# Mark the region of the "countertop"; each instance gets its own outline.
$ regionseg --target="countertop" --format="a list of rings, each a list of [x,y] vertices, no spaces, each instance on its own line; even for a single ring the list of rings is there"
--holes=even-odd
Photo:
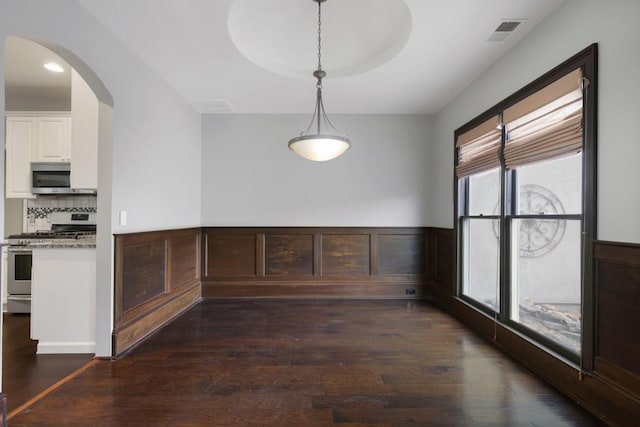
[[[49,241],[43,242],[36,242],[25,245],[19,247],[27,249],[49,249],[53,248],[57,249],[62,248],[96,248],[96,243],[95,236],[91,238],[71,239],[53,239]]]

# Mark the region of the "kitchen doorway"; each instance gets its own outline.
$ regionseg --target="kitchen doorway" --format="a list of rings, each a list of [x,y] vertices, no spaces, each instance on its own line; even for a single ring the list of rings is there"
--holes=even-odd
[[[3,257],[2,271],[3,283],[2,306],[4,315],[0,317],[0,332],[2,336],[2,383],[0,389],[7,397],[9,412],[82,366],[96,356],[107,357],[111,355],[112,251],[110,216],[111,208],[111,164],[113,101],[108,91],[87,64],[65,48],[40,40],[36,41],[21,37],[9,36],[4,40],[4,112],[21,112],[36,124],[35,131],[48,132],[56,127],[37,127],[44,112],[56,117],[69,116],[69,151],[62,150],[59,158],[45,158],[46,161],[76,164],[76,179],[82,177],[84,186],[98,191],[94,197],[84,195],[80,198],[59,196],[36,198],[29,194],[30,187],[14,185],[16,181],[10,173],[15,171],[15,157],[7,157],[1,174],[5,191],[0,201],[5,220],[0,226],[3,237],[20,232],[38,231],[51,226],[51,213],[56,212],[84,212],[96,216],[98,225],[96,236],[95,301],[92,305],[90,324],[95,325],[93,353],[65,354],[36,354],[36,341],[31,340],[31,315],[27,313],[5,313],[7,306],[6,286],[7,258]],[[79,80],[84,86],[85,98],[92,97],[95,104],[89,109],[85,103],[74,111],[92,111],[95,122],[86,127],[87,114],[73,115],[72,101],[72,84],[76,89],[73,93],[77,98]],[[57,145],[40,146],[43,138],[34,138],[36,146],[30,147],[37,156],[55,156]],[[88,139],[94,133],[94,147],[82,146],[79,151],[74,149],[72,132]],[[30,172],[23,172],[19,177],[30,180]],[[52,64],[57,64],[63,71],[51,70]],[[66,311],[69,307],[55,307]]]

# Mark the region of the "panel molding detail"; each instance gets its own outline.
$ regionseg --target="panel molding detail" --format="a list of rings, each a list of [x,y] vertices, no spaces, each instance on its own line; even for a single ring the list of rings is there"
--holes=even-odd
[[[427,228],[381,227],[282,227],[252,228],[204,227],[203,232],[203,297],[295,297],[404,298],[421,298],[426,294],[427,276]]]
[[[126,234],[115,235],[115,276],[113,356],[117,358],[201,299],[201,228],[187,229]]]

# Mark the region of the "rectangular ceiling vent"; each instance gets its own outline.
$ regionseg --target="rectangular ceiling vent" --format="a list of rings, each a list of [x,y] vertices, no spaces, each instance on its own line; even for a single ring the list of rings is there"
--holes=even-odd
[[[223,113],[232,113],[233,109],[227,100],[223,99],[199,99],[194,101],[195,106],[202,113],[218,114]]]
[[[512,20],[505,20],[501,22],[488,39],[488,41],[494,41],[499,42],[503,41],[519,27],[525,20]]]

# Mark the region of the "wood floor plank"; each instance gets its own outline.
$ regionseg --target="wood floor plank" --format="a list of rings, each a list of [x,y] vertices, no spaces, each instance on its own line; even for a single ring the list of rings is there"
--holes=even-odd
[[[67,425],[84,426],[140,425],[145,426],[344,426],[427,426],[540,425],[597,426],[598,421],[485,343],[441,311],[425,303],[375,300],[205,300],[154,335],[121,360],[97,362],[92,370],[74,379],[12,419],[11,426]]]
[[[91,354],[58,354],[36,355],[37,341],[30,340],[30,314],[22,314],[3,313],[2,356],[2,390],[7,396],[7,405],[8,413],[12,412],[35,396],[83,366],[93,358]]]

